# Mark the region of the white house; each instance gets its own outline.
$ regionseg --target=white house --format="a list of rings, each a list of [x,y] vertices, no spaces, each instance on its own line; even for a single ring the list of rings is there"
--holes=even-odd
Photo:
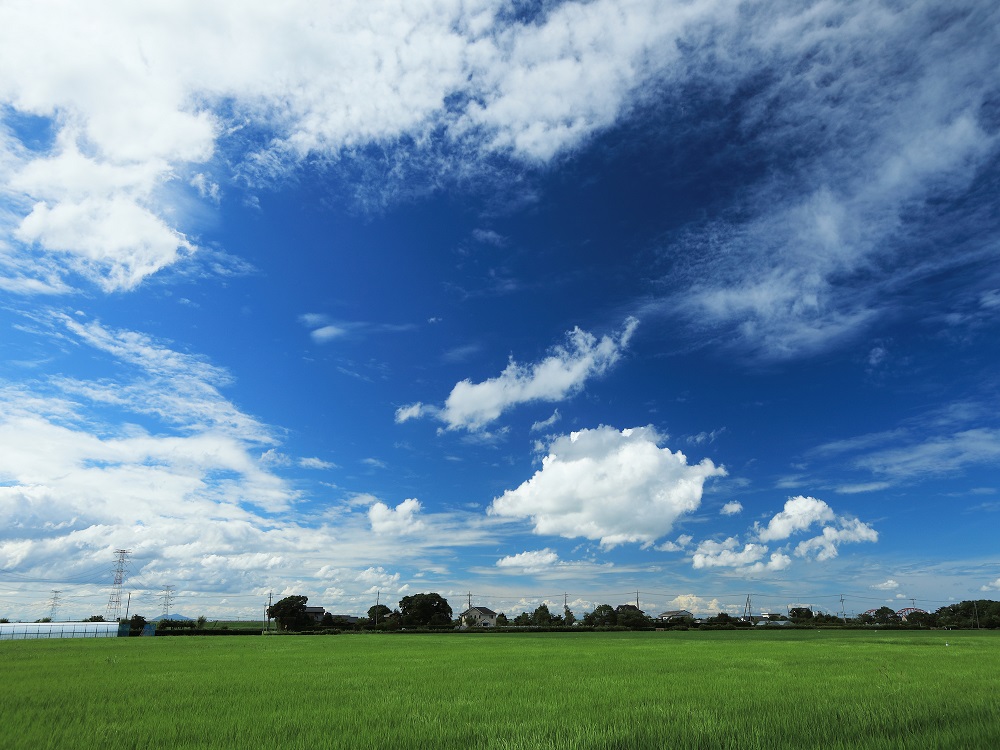
[[[460,620],[463,626],[468,627],[495,627],[497,620],[497,613],[487,608],[476,606],[468,609],[460,615]]]

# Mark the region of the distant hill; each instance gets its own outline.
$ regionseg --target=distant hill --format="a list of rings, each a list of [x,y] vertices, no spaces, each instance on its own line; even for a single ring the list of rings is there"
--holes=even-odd
[[[147,622],[158,622],[163,620],[190,621],[196,619],[194,618],[188,617],[181,614],[170,614],[168,615],[161,615],[148,619]]]

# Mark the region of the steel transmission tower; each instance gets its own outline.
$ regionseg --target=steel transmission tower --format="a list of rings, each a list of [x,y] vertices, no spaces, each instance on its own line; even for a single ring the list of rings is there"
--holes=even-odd
[[[114,571],[114,580],[106,612],[108,620],[115,622],[119,620],[121,603],[121,596],[123,585],[128,569],[128,558],[131,553],[131,550],[119,549],[115,550],[116,560]]]
[[[170,606],[174,595],[175,587],[171,585],[165,586],[162,594],[161,597],[163,604],[163,613],[164,617],[169,616]]]
[[[55,622],[58,609],[60,605],[61,590],[51,590],[52,596],[50,600],[50,620]]]

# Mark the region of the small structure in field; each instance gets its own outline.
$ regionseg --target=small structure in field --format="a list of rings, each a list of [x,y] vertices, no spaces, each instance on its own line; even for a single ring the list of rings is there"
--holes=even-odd
[[[693,613],[687,610],[671,610],[660,614],[656,619],[664,623],[679,623],[693,621],[694,617]]]
[[[476,606],[468,609],[459,616],[463,627],[495,627],[497,623],[497,613],[485,607]]]

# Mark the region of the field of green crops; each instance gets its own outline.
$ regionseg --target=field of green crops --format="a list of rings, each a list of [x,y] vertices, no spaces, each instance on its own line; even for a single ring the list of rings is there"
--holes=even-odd
[[[1000,748],[1000,633],[983,631],[883,632],[793,631],[530,634],[205,637],[0,642],[0,714],[7,748],[310,748],[501,748]]]

